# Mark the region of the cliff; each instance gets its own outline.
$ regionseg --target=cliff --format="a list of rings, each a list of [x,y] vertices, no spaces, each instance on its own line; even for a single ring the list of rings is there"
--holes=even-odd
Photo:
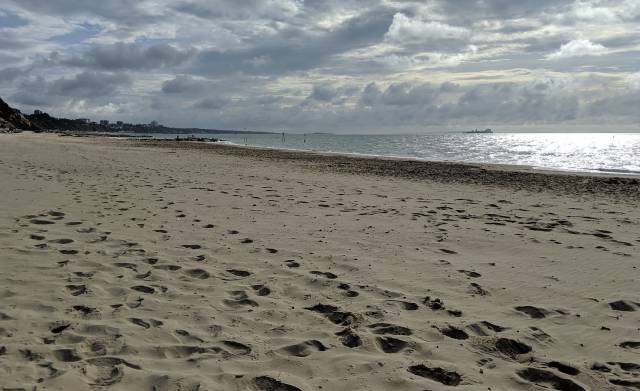
[[[35,124],[24,116],[20,111],[11,107],[5,102],[0,98],[0,128],[10,129],[11,130],[15,129],[28,130],[39,130],[40,128]]]

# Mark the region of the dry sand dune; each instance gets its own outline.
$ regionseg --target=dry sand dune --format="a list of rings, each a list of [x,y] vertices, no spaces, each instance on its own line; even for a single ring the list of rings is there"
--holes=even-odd
[[[273,159],[247,150],[244,156],[199,149],[155,148],[105,140],[26,134],[0,136],[0,388],[7,390],[250,390],[263,391],[328,390],[629,390],[640,389],[640,299],[639,281],[640,213],[636,198],[581,192],[530,192],[501,184],[492,185],[357,175],[301,162]]]

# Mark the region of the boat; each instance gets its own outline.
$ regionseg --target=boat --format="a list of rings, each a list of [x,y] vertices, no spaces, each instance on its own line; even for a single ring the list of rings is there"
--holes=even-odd
[[[465,133],[470,134],[492,134],[493,132],[493,130],[489,128],[482,130],[475,129],[475,130],[465,132]]]

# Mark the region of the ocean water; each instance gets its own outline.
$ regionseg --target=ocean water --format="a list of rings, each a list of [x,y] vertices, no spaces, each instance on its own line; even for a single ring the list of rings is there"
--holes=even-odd
[[[232,134],[199,134],[198,136],[222,139],[229,143],[244,145],[284,149],[301,150],[409,158],[422,160],[515,165],[522,165],[542,169],[585,172],[605,172],[632,175],[640,175],[640,133],[503,133],[483,134],[443,133],[441,134],[407,135],[375,135],[285,134],[284,142],[281,134],[236,135]],[[176,138],[175,134],[154,134],[154,138]]]

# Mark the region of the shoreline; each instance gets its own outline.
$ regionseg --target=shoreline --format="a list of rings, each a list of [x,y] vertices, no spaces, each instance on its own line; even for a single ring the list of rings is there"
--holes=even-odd
[[[524,164],[509,164],[474,162],[447,160],[433,160],[411,156],[401,156],[352,152],[328,151],[306,149],[290,148],[243,144],[222,139],[212,139],[196,137],[192,140],[187,133],[184,138],[177,140],[170,138],[155,138],[149,134],[136,135],[132,134],[123,135],[116,133],[89,133],[57,132],[47,132],[43,134],[54,134],[65,137],[92,138],[102,138],[118,140],[142,140],[158,144],[171,143],[203,143],[211,145],[261,150],[289,152],[294,153],[349,157],[369,159],[393,160],[419,162],[431,164],[445,164],[478,167],[486,169],[547,174],[562,174],[592,177],[615,177],[625,179],[640,179],[640,172],[617,169],[584,169],[580,170],[528,165]],[[34,133],[31,131],[20,131],[28,133]],[[615,133],[619,135],[628,133]]]
[[[113,140],[119,144],[124,142],[127,146],[142,147],[203,150],[213,151],[220,154],[313,164],[313,168],[328,171],[387,177],[395,177],[416,180],[426,180],[507,187],[519,190],[542,191],[559,191],[566,194],[574,194],[579,193],[627,198],[637,198],[640,193],[640,175],[634,174],[625,175],[605,172],[582,172],[541,169],[529,166],[430,161],[411,158],[361,155],[341,153],[282,149],[264,147],[182,141],[146,139],[124,139]]]

